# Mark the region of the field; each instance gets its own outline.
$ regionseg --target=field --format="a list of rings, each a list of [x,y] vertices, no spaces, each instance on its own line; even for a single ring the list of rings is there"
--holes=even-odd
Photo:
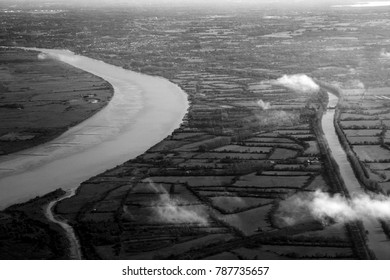
[[[281,83],[279,78],[304,73],[320,84],[329,84],[341,91],[341,102],[337,109],[345,147],[350,147],[364,178],[373,179],[384,190],[389,191],[388,172],[390,135],[388,129],[390,125],[389,62],[386,54],[388,47],[388,10],[377,8],[374,22],[371,14],[363,9],[338,9],[300,11],[256,9],[245,11],[238,9],[184,9],[114,8],[108,11],[90,10],[69,10],[53,15],[48,14],[8,13],[6,7],[1,10],[0,41],[2,45],[35,46],[66,49],[124,68],[169,79],[187,93],[190,105],[181,125],[162,141],[141,155],[82,183],[76,196],[60,202],[55,209],[57,214],[67,219],[77,232],[86,259],[360,259],[370,258],[364,239],[364,230],[353,224],[326,225],[318,221],[285,226],[275,225],[275,212],[280,202],[294,194],[305,194],[319,189],[331,193],[343,192],[318,125],[328,100],[327,89],[323,86],[315,91],[307,91]],[[45,113],[52,118],[46,123],[40,118],[43,127],[70,125],[81,120],[79,112],[87,112],[83,117],[87,117],[107,101],[111,93],[103,81],[65,69],[63,75],[71,80],[53,79],[58,70],[40,76],[48,83],[44,85],[28,76],[37,72],[30,67],[27,75],[7,64],[1,64],[1,99],[4,127],[21,125],[20,115],[29,116],[29,125]],[[25,143],[36,139],[41,130],[27,131],[22,125],[20,129],[0,130],[0,144]],[[42,68],[51,61],[37,60],[34,53],[34,61]],[[6,73],[11,72],[15,80],[14,85],[2,83],[11,79]],[[100,91],[91,97],[91,87]],[[43,88],[56,91],[55,97]],[[23,92],[23,105],[17,96]]]
[[[224,246],[217,248],[222,239],[228,238],[228,243],[241,244],[239,240],[242,236],[254,237],[260,234],[282,231],[272,223],[276,201],[297,192],[318,190],[331,191],[332,187],[329,183],[320,160],[321,152],[310,128],[302,125],[281,130],[258,133],[254,136],[237,140],[234,136],[215,137],[211,134],[191,132],[184,128],[175,131],[170,139],[177,139],[173,153],[169,145],[158,144],[159,150],[154,147],[145,154],[125,164],[125,168],[111,170],[93,179],[92,184],[83,184],[80,193],[75,197],[60,203],[56,211],[71,218],[73,214],[62,209],[73,209],[82,214],[82,219],[77,219],[77,224],[82,225],[88,222],[90,234],[102,241],[90,246],[99,258],[187,258],[198,254],[208,258],[233,258],[232,253],[224,252]],[[281,248],[295,247],[276,247],[278,252],[241,250],[238,245],[233,254],[242,254],[241,258],[251,258],[257,255],[275,258],[292,258],[295,256]],[[350,249],[329,249],[329,255],[316,255],[318,251],[308,251],[294,257],[303,258],[347,258],[352,257],[348,236],[344,245]],[[143,175],[134,181],[129,180],[126,184],[112,181],[110,188],[99,188],[102,192],[98,194],[92,185],[101,184],[109,185],[111,174],[121,177],[120,170],[130,176],[136,172],[142,172],[144,166],[148,166],[148,176]],[[107,231],[102,232],[96,227],[103,222],[110,225],[110,232],[116,232],[120,229],[113,222],[119,219],[121,225],[120,236],[120,243]],[[328,237],[326,228],[316,235],[306,237],[308,244],[312,244],[310,240],[321,240],[325,244]],[[196,139],[207,139],[207,145],[201,149],[190,148],[186,142],[189,137],[196,143],[205,141]],[[89,200],[90,208],[82,210],[77,205],[84,205],[81,199],[96,198],[102,195],[96,202]],[[203,252],[206,239],[212,251],[222,251],[212,257],[212,253]],[[294,149],[283,148],[279,145],[295,145]],[[261,154],[261,160],[253,160]],[[173,141],[167,138],[168,143]]]
[[[390,191],[386,182],[390,179],[388,171],[390,159],[390,148],[388,145],[388,130],[390,122],[390,116],[388,108],[390,99],[389,98],[389,88],[385,87],[380,87],[368,89],[363,97],[362,92],[356,92],[345,90],[345,96],[340,111],[339,118],[343,134],[345,135],[349,146],[354,153],[350,154],[358,160],[360,168],[355,166],[361,176],[368,179],[364,183],[371,191],[387,193]]]
[[[359,159],[365,162],[374,162],[388,160],[390,159],[390,150],[385,149],[379,146],[373,145],[354,145],[353,149],[354,149],[355,153],[358,155]]]
[[[65,259],[69,258],[69,253],[67,249],[68,243],[66,236],[62,231],[59,225],[50,223],[46,218],[44,214],[44,209],[50,201],[62,196],[65,192],[61,190],[57,190],[42,197],[39,197],[22,204],[14,205],[1,212],[0,217],[0,260],[19,259],[19,260],[34,259]]]
[[[55,138],[72,126],[86,119],[106,105],[111,98],[113,90],[110,84],[95,76],[52,59],[39,59],[37,52],[14,49],[8,49],[0,48],[0,155],[14,152],[28,148]]]

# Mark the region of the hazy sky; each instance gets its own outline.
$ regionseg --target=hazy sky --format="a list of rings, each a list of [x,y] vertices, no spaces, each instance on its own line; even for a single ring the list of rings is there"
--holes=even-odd
[[[347,4],[351,2],[364,2],[366,1],[350,0],[7,0],[7,2],[14,3],[26,2],[27,3],[69,3],[73,2],[76,3],[81,3],[90,5],[113,4],[127,4],[125,3],[134,4],[159,4],[168,3],[177,4],[198,3],[202,4],[207,3],[224,3],[249,4],[282,4],[299,3],[301,4],[308,3],[312,4],[317,3],[332,3]]]
[[[161,6],[172,5],[179,5],[181,6],[198,4],[207,5],[222,5],[233,4],[237,5],[254,4],[272,6],[304,6],[308,5],[312,6],[323,5],[329,6],[334,5],[341,5],[341,6],[360,3],[375,2],[389,2],[389,0],[314,0],[0,0],[5,2],[17,4],[24,3],[32,4],[41,3],[55,3],[68,5],[73,4],[88,6],[95,7],[93,6],[110,5],[117,6],[126,4],[135,5],[143,5],[150,6],[157,5]]]

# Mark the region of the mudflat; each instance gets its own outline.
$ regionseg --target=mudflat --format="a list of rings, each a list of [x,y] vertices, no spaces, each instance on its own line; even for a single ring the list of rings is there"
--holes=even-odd
[[[9,48],[0,48],[0,155],[16,152],[45,142],[58,136],[74,125],[88,118],[106,105],[113,95],[113,88],[108,82],[94,75],[34,51]]]

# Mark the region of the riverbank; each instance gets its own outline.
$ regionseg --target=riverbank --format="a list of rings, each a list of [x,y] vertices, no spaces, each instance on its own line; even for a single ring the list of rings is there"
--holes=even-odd
[[[62,227],[62,228],[65,233],[69,244],[68,249],[68,254],[69,258],[74,260],[78,260],[82,259],[81,248],[77,237],[72,227],[65,221],[55,215],[53,210],[58,202],[73,196],[75,194],[76,188],[71,190],[67,193],[65,193],[61,196],[56,198],[48,203],[44,211],[46,217],[49,221]]]
[[[341,177],[342,178],[346,189],[351,197],[352,196],[365,193],[364,185],[359,182],[360,177],[356,175],[356,170],[353,163],[350,158],[350,154],[343,146],[340,136],[341,131],[336,127],[337,120],[335,117],[335,110],[331,109],[322,119],[322,125],[332,156],[336,161],[340,171]],[[366,219],[359,222],[361,223],[360,236],[363,232],[363,227],[365,230],[365,236],[360,237],[366,239],[367,245],[374,255],[372,257],[380,259],[389,259],[390,243],[386,235],[383,231],[380,222],[374,219],[372,220]],[[355,229],[356,233],[358,233],[357,228]],[[360,225],[356,223],[358,227]]]
[[[68,251],[69,245],[68,240],[64,232],[60,226],[54,223],[49,222],[44,214],[45,209],[49,202],[61,198],[65,193],[63,190],[59,189],[40,197],[35,198],[27,202],[9,207],[0,213],[0,259],[69,259]]]
[[[332,94],[328,94],[328,103],[323,110],[318,110],[317,117],[313,122],[313,128],[319,143],[319,147],[324,157],[324,162],[331,184],[336,189],[332,190],[337,193],[338,192],[349,198],[350,194],[346,186],[340,171],[340,167],[332,155],[332,151],[326,136],[329,132],[329,130],[324,131],[323,124],[333,124],[334,113],[328,112],[329,109],[333,110],[337,105],[339,98]],[[375,258],[366,243],[366,236],[360,222],[351,222],[346,224],[346,228],[353,244],[354,252],[359,259],[371,259]],[[328,119],[327,122],[324,122],[325,115]],[[329,90],[328,86],[323,88]]]
[[[107,105],[113,94],[113,88],[109,83],[96,76],[55,59],[51,59],[42,55],[37,51],[0,47],[0,62],[2,66],[0,73],[0,156],[22,151],[47,142],[59,136],[70,128],[87,119]],[[0,177],[4,171],[0,169]]]
[[[163,78],[148,76],[111,65],[92,59],[61,50],[42,50],[47,56],[61,61],[100,77],[113,85],[115,93],[110,103],[102,110],[87,120],[75,126],[54,140],[34,148],[24,151],[25,153],[6,156],[0,161],[0,167],[3,171],[0,181],[0,208],[46,193],[60,186],[65,190],[73,188],[89,178],[139,155],[163,139],[179,127],[187,110],[188,102],[185,94],[180,88]]]
[[[366,190],[377,193],[383,192],[380,187],[376,181],[371,179],[355,152],[351,148],[347,138],[343,131],[342,127],[340,125],[340,119],[341,111],[339,107],[333,106],[329,107],[335,109],[334,114],[334,126],[340,142],[342,146],[346,153],[348,159],[353,169],[355,175],[363,185]],[[342,101],[343,94],[341,89],[335,86],[321,81],[317,81],[319,84],[331,93],[331,95],[335,96]]]
[[[303,189],[311,190],[319,188],[327,189],[327,182],[323,181],[323,169],[318,160],[322,161],[316,149],[304,152],[310,145],[294,137],[297,133],[305,140],[313,141],[312,127],[305,124],[284,127],[280,124],[278,132],[264,131],[249,137],[210,135],[203,130],[192,127],[183,127],[139,157],[113,169],[98,175],[84,182],[74,197],[60,202],[55,210],[70,222],[78,234],[85,259],[164,259],[199,258],[218,257],[222,254],[227,254],[230,259],[236,258],[226,251],[240,248],[247,241],[243,236],[257,236],[256,232],[261,232],[252,245],[258,258],[282,258],[286,255],[272,254],[262,251],[261,247],[266,244],[278,251],[285,245],[297,252],[304,251],[301,246],[304,241],[305,247],[313,243],[317,253],[309,254],[314,258],[364,258],[354,250],[354,244],[342,226],[334,233],[330,233],[319,224],[310,224],[300,225],[295,228],[275,228],[267,222],[272,216],[273,198],[278,199],[299,191],[289,188],[286,192],[281,186],[278,191],[259,190],[260,186],[268,186],[275,190],[278,186],[292,184],[300,185],[298,180],[307,174],[314,175],[304,181]],[[187,201],[176,206],[170,221],[160,214],[170,201],[160,200],[154,189],[163,186],[176,201]],[[284,154],[292,146],[297,148],[292,156],[274,156],[278,161],[275,166],[285,164],[281,170],[274,167],[265,154],[257,152],[258,147],[270,151],[270,156],[281,147]],[[209,220],[207,226],[179,217],[182,212]],[[244,199],[256,201],[267,199],[267,206],[253,205],[249,207],[243,203]],[[263,144],[270,141],[271,136],[275,150]],[[298,228],[304,238],[294,236]],[[241,256],[251,258],[251,253],[243,252]],[[231,222],[233,216],[239,221],[238,225]],[[290,176],[287,183],[283,182],[284,176]],[[241,153],[231,149],[243,148]],[[299,255],[291,255],[291,258],[299,258]],[[313,233],[314,237],[310,237],[308,233]],[[289,133],[289,139],[284,134]],[[209,251],[209,247],[215,248]]]

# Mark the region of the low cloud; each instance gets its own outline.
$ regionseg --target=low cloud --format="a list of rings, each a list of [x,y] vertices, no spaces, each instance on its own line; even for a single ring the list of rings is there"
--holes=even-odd
[[[289,112],[282,110],[268,110],[270,111],[265,111],[258,114],[256,116],[260,125],[264,127],[265,126],[290,126],[295,125],[299,123],[299,114],[294,112]]]
[[[173,199],[166,189],[162,186],[151,181],[152,180],[147,180],[150,186],[155,192],[160,194],[159,196],[159,200],[153,204],[153,208],[156,215],[155,219],[160,222],[169,223],[194,223],[206,226],[208,225],[207,214],[197,205],[188,205],[188,202],[182,199]]]
[[[260,99],[257,103],[257,104],[261,109],[266,110],[270,109],[271,108],[271,104],[268,102],[264,102],[264,101]]]
[[[292,90],[299,93],[305,93],[307,94],[314,93],[318,92],[320,88],[318,84],[315,83],[313,79],[308,76],[304,74],[297,74],[293,75],[285,75],[275,80],[270,81],[271,84],[281,86]]]
[[[388,50],[382,49],[380,55],[383,59],[384,58],[390,59],[390,53],[388,52],[386,51]]]
[[[37,56],[38,59],[40,60],[44,60],[48,58],[48,55],[44,53],[39,53]]]
[[[38,59],[40,60],[53,59],[61,61],[67,63],[74,63],[78,61],[79,61],[79,56],[73,54],[72,52],[64,50],[49,50],[51,51],[46,51],[40,52],[37,56]],[[25,48],[27,49],[40,51],[40,49],[30,48]]]
[[[355,221],[361,219],[390,219],[390,198],[383,195],[367,194],[357,195],[350,199],[338,194],[332,196],[327,192],[317,191],[312,193],[298,194],[291,197],[281,202],[276,214],[276,224],[279,226],[289,226],[313,220],[319,221],[326,224],[330,221],[339,222],[346,222]]]

